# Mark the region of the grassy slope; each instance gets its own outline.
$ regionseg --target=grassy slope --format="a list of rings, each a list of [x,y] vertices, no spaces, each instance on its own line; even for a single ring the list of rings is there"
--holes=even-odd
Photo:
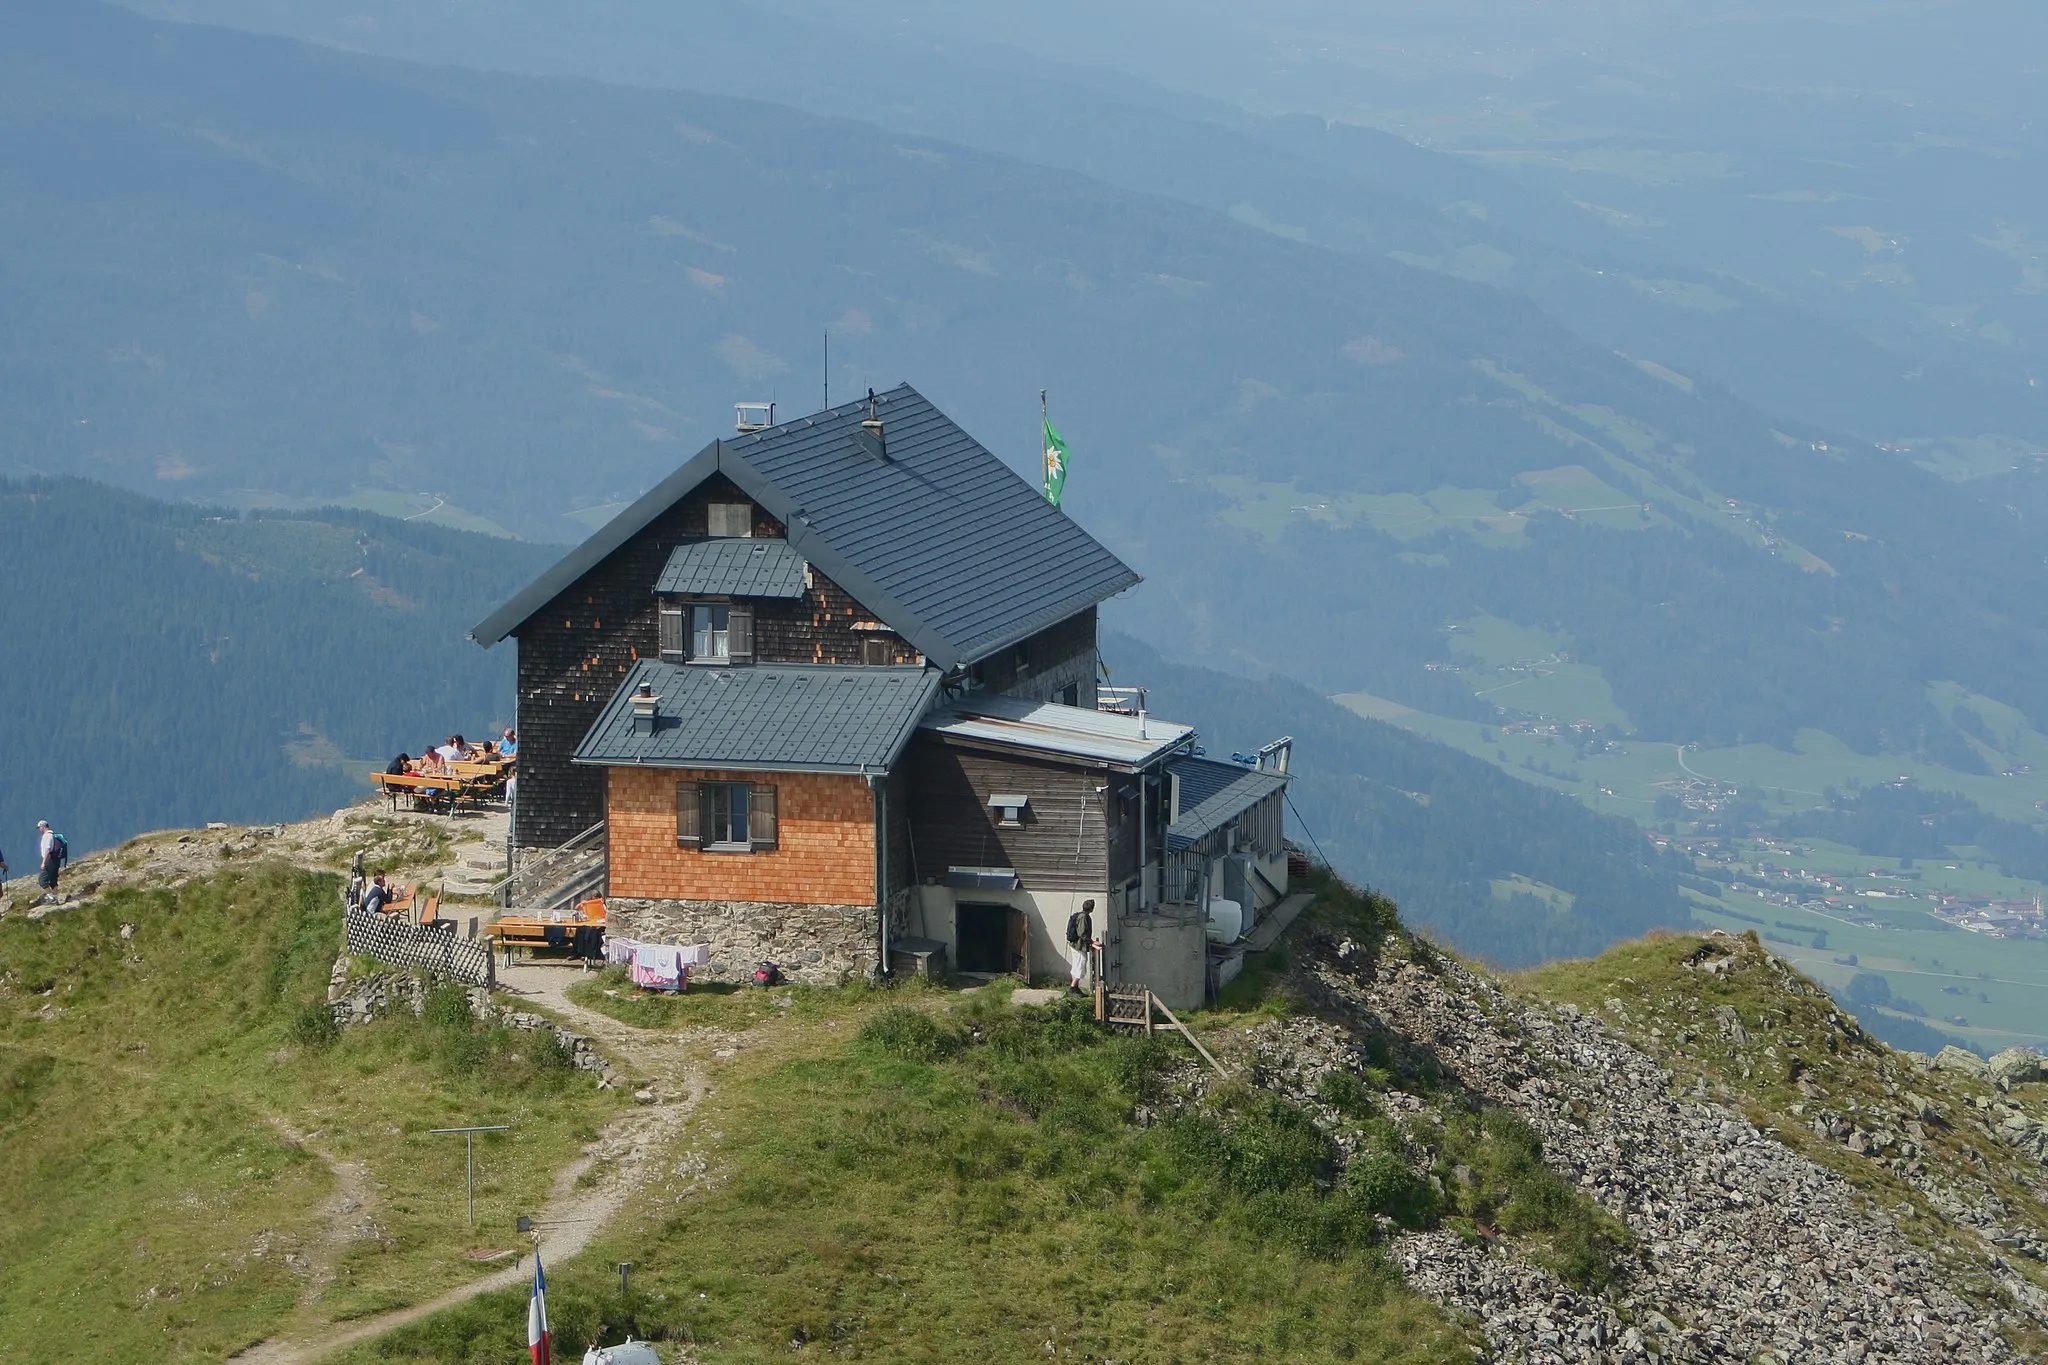
[[[897,1361],[1041,1361],[1052,1352],[1084,1359],[1204,1360],[1274,1353],[1290,1359],[1431,1362],[1466,1358],[1464,1339],[1429,1303],[1405,1291],[1374,1250],[1319,1257],[1249,1228],[1236,1195],[1178,1186],[1184,1176],[1124,1120],[1132,1100],[1114,1074],[1132,1063],[1129,1049],[1104,1045],[1077,1056],[1040,1054],[999,1078],[968,1061],[910,1061],[864,1042],[837,1043],[888,1006],[867,1000],[825,1024],[784,1032],[726,1070],[693,1137],[709,1158],[708,1177],[551,1275],[551,1317],[563,1347],[579,1349],[604,1323],[607,1342],[628,1330],[695,1342],[704,1362],[751,1361],[783,1356],[805,1341],[838,1353]],[[487,1296],[357,1350],[350,1360],[497,1360],[517,1352],[523,1321],[517,1292]],[[615,1261],[635,1262],[631,1304],[619,1301]],[[982,1023],[1017,1018],[996,1007]]]
[[[1403,1286],[1378,1249],[1382,1213],[1405,1225],[1486,1223],[1531,1239],[1532,1254],[1597,1283],[1616,1230],[1539,1163],[1526,1132],[1500,1112],[1445,1112],[1449,1123],[1403,1131],[1384,1116],[1373,1092],[1394,1086],[1434,1095],[1429,1078],[1377,1067],[1305,1105],[1239,1080],[1216,1081],[1177,1042],[1105,1039],[1080,1005],[1014,1010],[1002,985],[964,996],[910,984],[888,992],[744,991],[651,1002],[614,977],[581,984],[574,998],[632,1024],[739,1043],[692,1132],[693,1149],[664,1198],[551,1276],[551,1316],[563,1348],[633,1333],[693,1342],[706,1363],[779,1359],[798,1346],[891,1361],[1147,1360],[1442,1361],[1470,1358],[1472,1338]],[[496,1361],[517,1353],[522,1320],[518,1293],[485,1297],[356,1349],[351,1361]],[[1197,1023],[1223,1048],[1239,1028],[1299,1010],[1281,953]],[[1375,939],[1392,923],[1392,904],[1326,883],[1306,921],[1318,930]],[[1459,1193],[1442,1200],[1409,1171],[1426,1128],[1437,1167],[1467,1167]],[[632,1301],[621,1301],[611,1265],[633,1260]]]
[[[0,1197],[0,1338],[27,1359],[177,1359],[217,1357],[293,1323],[347,1318],[416,1300],[481,1272],[461,1254],[475,1244],[509,1245],[511,1216],[534,1205],[610,1104],[581,1081],[513,1055],[506,1039],[404,1019],[365,1026],[324,1047],[293,1042],[293,1021],[324,993],[340,930],[334,880],[262,865],[167,890],[111,890],[96,904],[38,921],[0,920],[0,1120],[9,1172]],[[518,1130],[479,1147],[478,1233],[463,1225],[461,1144],[423,1134],[429,1126],[512,1121]],[[367,1168],[366,1196],[332,1243],[320,1210],[337,1182],[312,1149]]]
[[[1788,1145],[1841,1175],[1884,1207],[1910,1208],[1900,1226],[1941,1254],[1959,1286],[1996,1298],[1984,1273],[1986,1247],[1976,1234],[1941,1215],[1923,1188],[1929,1181],[1956,1191],[1973,1207],[1987,1193],[2003,1203],[2012,1222],[2048,1228],[2048,1207],[2037,1170],[2030,1185],[2017,1177],[2028,1159],[2003,1149],[1994,1136],[2001,1104],[2040,1117],[2048,1113],[2048,1084],[2026,1084],[2001,1097],[1989,1084],[1945,1071],[1921,1070],[1864,1032],[1816,986],[1767,956],[1753,938],[1718,940],[1733,949],[1728,969],[1713,974],[1683,965],[1701,946],[1696,936],[1666,936],[1620,945],[1596,959],[1555,963],[1521,975],[1516,983],[1532,997],[1571,1003],[1602,1016],[1674,1071],[1679,1086],[1700,1081]],[[1896,1139],[1881,1156],[1865,1156],[1817,1135],[1809,1125],[1823,1113]],[[1735,1009],[1749,1037],[1742,1042],[1721,1029],[1712,1012],[1723,1006]],[[1922,1123],[1911,1117],[1908,1093],[1931,1101],[1942,1117]],[[2048,1287],[2048,1270],[2016,1254],[2005,1258],[2038,1284]]]

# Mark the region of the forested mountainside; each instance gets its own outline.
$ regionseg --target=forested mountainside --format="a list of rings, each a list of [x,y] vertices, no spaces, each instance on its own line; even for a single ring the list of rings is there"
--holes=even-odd
[[[0,481],[0,537],[12,566],[8,591],[0,597],[0,633],[12,644],[12,663],[0,673],[0,841],[18,876],[31,870],[34,821],[48,818],[81,853],[146,830],[224,820],[255,823],[290,820],[362,798],[370,764],[461,728],[480,736],[512,715],[509,661],[487,655],[463,638],[468,625],[530,578],[553,556],[548,548],[351,511],[254,515],[159,502],[78,478]]]
[[[479,736],[512,715],[510,652],[484,653],[464,637],[469,626],[550,563],[558,550],[348,510],[242,515],[151,500],[80,479],[0,483],[0,530],[25,571],[0,614],[25,663],[0,679],[0,707],[19,722],[0,730],[0,833],[23,849],[36,818],[50,818],[82,852],[145,830],[213,821],[286,821],[362,796],[368,764],[460,728]],[[1292,731],[1299,741],[1296,805],[1333,864],[1348,876],[1411,898],[1415,917],[1462,950],[1513,965],[1595,950],[1655,926],[1687,923],[1674,872],[1634,827],[1523,783],[1453,749],[1360,717],[1292,683],[1256,681],[1167,663],[1134,639],[1111,637],[1107,647],[1120,678],[1152,686],[1156,712],[1199,727],[1214,755]]]
[[[16,464],[240,501],[428,497],[420,504],[562,539],[651,482],[720,430],[735,398],[773,396],[801,411],[821,389],[821,332],[830,327],[836,391],[907,377],[1022,466],[1030,462],[1040,386],[1075,449],[1070,508],[1149,575],[1122,624],[1208,662],[1276,667],[1328,693],[1366,691],[1448,714],[1491,714],[1443,661],[1451,627],[1485,613],[1551,632],[1602,679],[1627,726],[1660,739],[1788,741],[1816,725],[1861,750],[1962,756],[1970,747],[1926,689],[1944,680],[2048,719],[2048,682],[2023,663],[2048,640],[2029,520],[2048,507],[2048,484],[2030,458],[1980,468],[1945,447],[1886,450],[1763,416],[1708,380],[1578,339],[1521,297],[1385,258],[1331,251],[1189,205],[903,133],[727,98],[415,67],[218,30],[151,24],[119,9],[25,0],[0,72],[8,337],[0,377]]]
[[[1382,722],[1368,720],[1284,678],[1260,681],[1169,663],[1134,639],[1110,636],[1103,647],[1120,683],[1145,686],[1156,714],[1197,727],[1212,758],[1247,752],[1286,733],[1295,739],[1288,827],[1296,842],[1316,849],[1347,877],[1399,899],[1409,921],[1469,954],[1511,967],[1590,953],[1658,927],[1682,927],[1692,922],[1678,879],[1692,872],[1691,860],[1659,852],[1634,822],[1590,812],[1567,795],[1526,784],[1492,765]]]
[[[2048,438],[2048,396],[2028,387],[2024,355],[1953,327],[1875,326],[1857,292],[1840,288],[1846,260],[1865,266],[1867,253],[1824,226],[1842,218],[1841,192],[1784,193],[1784,186],[1816,169],[1783,150],[1742,140],[1724,167],[1687,166],[1682,153],[1641,153],[1645,168],[1575,150],[1576,178],[1539,153],[1496,155],[1480,133],[1470,156],[1430,149],[1358,122],[1361,102],[1391,103],[1414,91],[1409,80],[1357,71],[1346,107],[1330,108],[1175,80],[1160,24],[1144,41],[1034,54],[1004,43],[1005,17],[951,6],[881,29],[825,0],[681,0],[661,6],[599,0],[570,9],[544,0],[505,0],[488,8],[391,0],[123,0],[156,17],[245,28],[398,59],[763,99],[1074,171],[1117,186],[1204,206],[1276,235],[1495,284],[1530,298],[1588,339],[1731,388],[1768,411],[1877,439],[1912,433],[2030,432]],[[1581,67],[1531,75],[1550,101],[1587,106],[1581,126],[1550,133],[1602,148],[1635,132],[1661,147],[1700,135],[1653,99],[1591,98],[1576,85],[1619,84],[1622,75]],[[1909,159],[1872,150],[1876,164],[1827,168],[1890,213],[1892,180],[1910,186],[1944,173],[1939,155]],[[1987,313],[2022,329],[2029,298],[2010,294],[2016,261],[1994,245],[1964,241]],[[1613,191],[1656,195],[1663,217],[1615,212],[1585,198]],[[1431,27],[1409,7],[1365,21],[1378,33]],[[1699,229],[1732,217],[1716,207],[1749,208],[1734,243]],[[1119,24],[1110,5],[1066,17],[1075,31]],[[1482,99],[1469,80],[1444,72],[1453,103]],[[1216,11],[1170,27],[1198,44]],[[1752,260],[1757,237],[1770,241],[1778,260]],[[1929,238],[1915,231],[1915,268]],[[1142,27],[1143,4],[1122,7]],[[1258,7],[1284,27],[1281,7]],[[1960,153],[1989,170],[1999,161]]]

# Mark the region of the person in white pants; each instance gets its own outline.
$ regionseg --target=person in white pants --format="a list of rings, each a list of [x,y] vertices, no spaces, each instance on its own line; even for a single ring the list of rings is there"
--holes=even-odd
[[[1102,946],[1095,935],[1093,923],[1094,899],[1084,900],[1080,910],[1072,919],[1069,928],[1070,981],[1069,994],[1082,994],[1084,985],[1089,981],[1092,951]]]

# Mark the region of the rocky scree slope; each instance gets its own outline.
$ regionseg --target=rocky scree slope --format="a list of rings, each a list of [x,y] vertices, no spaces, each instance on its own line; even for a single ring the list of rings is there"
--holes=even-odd
[[[1478,1320],[1495,1359],[1532,1361],[1999,1362],[2037,1358],[2048,1322],[2041,1267],[2010,1249],[2038,1245],[2048,1183],[2033,1153],[1994,1147],[1993,1111],[1962,1092],[1991,1082],[1917,1066],[1869,1038],[1818,989],[1746,939],[1683,936],[1616,949],[1667,961],[1673,985],[1633,1008],[1609,999],[1611,1020],[1566,1000],[1554,1004],[1488,978],[1396,933],[1379,946],[1325,933],[1306,942],[1285,986],[1309,1009],[1254,1027],[1239,1043],[1259,1082],[1308,1107],[1344,1141],[1352,1121],[1329,1099],[1335,1072],[1388,1083],[1374,1103],[1397,1125],[1413,1169],[1428,1171],[1451,1209],[1480,1210],[1459,1188],[1474,1178],[1449,1141],[1462,1117],[1496,1108],[1517,1115],[1541,1140],[1542,1158],[1628,1230],[1603,1285],[1565,1278],[1537,1239],[1503,1236],[1481,1216],[1397,1235],[1389,1250],[1413,1287]],[[1819,1088],[1809,1056],[1823,1056],[1838,1091],[1887,1095],[1888,1103],[1841,1102],[1840,1112],[1780,1113],[1743,1085],[1769,1067]],[[1613,954],[1557,975],[1554,986],[1597,976]],[[1701,984],[1743,992],[1745,1008],[1699,997]],[[1864,1139],[1836,1140],[1839,1122]],[[1715,1065],[1697,1064],[1709,1038]]]

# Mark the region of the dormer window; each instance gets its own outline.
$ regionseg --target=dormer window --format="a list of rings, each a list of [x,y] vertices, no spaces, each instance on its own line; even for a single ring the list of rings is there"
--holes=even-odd
[[[708,533],[712,538],[751,538],[753,533],[752,505],[744,502],[711,502],[707,509]]]
[[[666,661],[708,664],[737,664],[754,662],[754,609],[751,603],[699,601],[665,598],[659,604],[659,650]]]

